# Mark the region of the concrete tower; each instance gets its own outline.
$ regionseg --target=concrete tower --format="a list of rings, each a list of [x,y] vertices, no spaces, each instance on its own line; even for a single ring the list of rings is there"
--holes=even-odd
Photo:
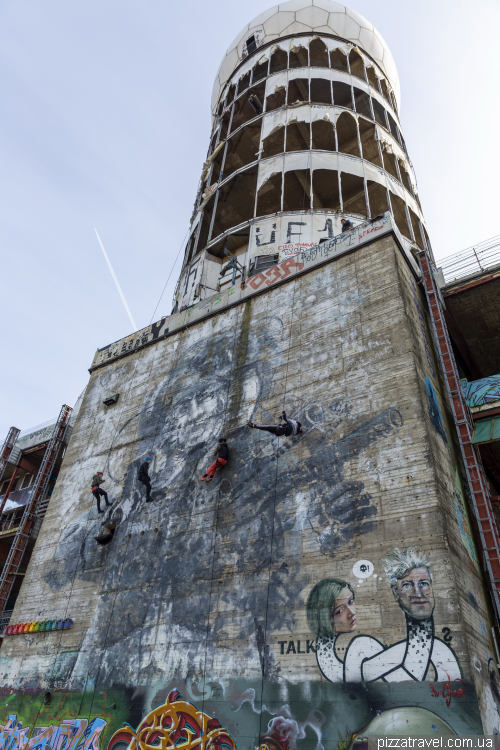
[[[401,235],[422,249],[427,239],[413,171],[399,121],[399,81],[393,58],[384,40],[371,24],[359,14],[335,2],[303,3],[291,1],[261,14],[242,31],[229,48],[219,70],[213,89],[212,108],[213,128],[184,259],[187,271],[176,292],[174,311],[203,298],[234,280],[230,268],[219,283],[220,268],[215,265],[228,259],[226,248],[251,275],[272,265],[279,260],[338,235],[342,229],[342,218],[356,224],[390,209]]]
[[[461,418],[459,449],[454,418],[461,403],[457,377],[449,399],[445,387],[455,376],[440,313],[427,237],[400,125],[398,77],[390,52],[372,25],[356,13],[330,0],[294,0],[262,14],[237,37],[222,63],[213,93],[213,130],[172,315],[95,352],[87,388],[11,622],[19,624],[5,636],[0,654],[3,695],[0,717],[10,749],[46,746],[56,750],[170,750],[347,750],[363,735],[472,734],[500,732],[498,672],[493,630],[500,578],[493,555],[499,538],[466,437],[467,417]],[[302,432],[285,438],[248,426],[276,424],[283,409],[301,424]],[[229,460],[210,484],[202,482],[221,434],[228,440]],[[112,507],[99,515],[90,491],[94,472],[103,470]],[[148,502],[137,469],[151,457],[152,502]],[[104,523],[109,531],[106,546],[97,543]],[[52,626],[71,619],[71,629]],[[342,232],[344,217],[353,225]]]

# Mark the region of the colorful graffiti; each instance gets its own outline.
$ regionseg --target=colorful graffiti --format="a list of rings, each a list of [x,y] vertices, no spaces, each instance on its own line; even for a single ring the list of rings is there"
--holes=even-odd
[[[369,683],[380,680],[391,682],[435,680],[449,682],[461,678],[461,670],[456,655],[447,643],[435,636],[433,615],[435,600],[432,583],[431,564],[425,555],[413,546],[402,550],[395,548],[381,562],[389,580],[393,595],[406,618],[407,638],[388,647],[372,636],[358,635],[351,640],[342,659],[337,648],[337,640],[340,634],[353,633],[357,626],[354,590],[348,582],[335,578],[323,579],[311,590],[307,603],[307,615],[309,627],[316,638],[316,651],[318,666],[325,677],[332,682],[356,683],[361,682]]]
[[[107,746],[107,750],[113,750],[124,747],[134,750],[166,750],[174,747],[179,750],[235,750],[236,745],[233,739],[217,719],[197,709],[195,705],[187,701],[181,700],[182,696],[175,688],[169,694],[165,703],[150,711],[135,731],[130,726],[125,726],[114,733]]]
[[[496,375],[469,382],[465,378],[460,381],[463,393],[470,408],[482,406],[489,403],[500,401],[500,375]]]
[[[426,389],[428,401],[429,416],[433,426],[436,431],[443,439],[446,444],[448,441],[444,427],[443,420],[437,397],[436,392],[429,378],[426,376]]]
[[[99,740],[101,734],[108,722],[100,718],[95,718],[89,723],[87,719],[77,719],[63,720],[59,725],[41,726],[36,726],[33,731],[33,736],[29,739],[30,726],[23,727],[16,714],[10,714],[5,725],[0,725],[0,750],[42,750],[46,748],[52,750],[99,750]]]

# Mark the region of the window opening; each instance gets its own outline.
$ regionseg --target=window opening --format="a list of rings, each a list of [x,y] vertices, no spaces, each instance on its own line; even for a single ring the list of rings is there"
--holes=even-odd
[[[214,194],[209,198],[208,202],[202,210],[201,224],[199,237],[197,245],[195,250],[193,245],[194,254],[198,254],[206,245],[209,240],[209,234],[215,201],[215,190]]]
[[[380,81],[382,93],[386,100],[390,102],[390,98],[389,91],[386,80],[385,79],[381,79]]]
[[[250,79],[251,73],[250,71],[241,77],[238,83],[238,96],[249,87],[250,83]]]
[[[248,55],[250,55],[256,50],[257,46],[254,34],[248,38],[246,42],[247,50]]]
[[[223,116],[221,125],[220,136],[219,135],[220,140],[225,140],[227,136],[228,128],[230,120],[231,114],[231,110],[225,112]]]
[[[314,208],[323,208],[335,211],[340,211],[340,198],[338,174],[338,170],[317,169],[313,171],[313,204]]]
[[[345,72],[348,72],[347,60],[347,56],[345,52],[340,48],[338,48],[330,51],[330,62],[331,68]]]
[[[366,201],[364,189],[364,178],[344,172],[341,172],[341,185],[343,209],[344,212],[355,213],[365,216],[367,215]]]
[[[311,102],[315,103],[319,103],[332,104],[331,84],[330,81],[320,78],[312,78],[310,84],[310,92]]]
[[[264,159],[277,155],[284,152],[284,141],[285,129],[284,125],[280,125],[269,134],[262,142],[262,153],[261,158]]]
[[[342,113],[338,119],[336,125],[337,129],[338,147],[339,152],[360,156],[359,150],[357,125],[354,117],[347,113]]]
[[[399,176],[397,172],[396,165],[396,159],[394,154],[384,149],[383,159],[384,157],[384,166],[387,172],[392,175],[395,179],[399,181]]]
[[[234,132],[236,129],[249,120],[254,118],[263,111],[262,101],[264,101],[265,83],[260,83],[250,89],[248,93],[237,99],[234,105],[234,114],[230,132]]]
[[[404,185],[411,194],[413,194],[413,191],[410,180],[409,175],[403,162],[399,159],[399,166],[401,178]]]
[[[274,50],[271,56],[270,63],[270,74],[283,70],[287,69],[288,61],[288,57],[286,52],[280,48]]]
[[[323,119],[314,122],[311,124],[312,136],[312,148],[314,149],[332,151],[336,151],[335,129],[331,121]]]
[[[234,84],[232,84],[229,88],[228,93],[226,99],[226,106],[227,106],[234,100],[236,88]]]
[[[286,101],[286,86],[280,86],[275,89],[274,93],[267,96],[266,101],[266,112],[272,111],[277,109],[285,105]]]
[[[378,142],[376,138],[376,130],[374,125],[363,118],[359,118],[358,123],[362,148],[362,152],[363,158],[380,167],[382,166],[379,153]]]
[[[286,152],[310,150],[310,127],[309,123],[301,121],[287,124],[286,141]]]
[[[347,84],[336,81],[332,81],[333,95],[333,100],[335,105],[348,108],[353,109],[352,97],[351,90],[351,86]]]
[[[226,157],[224,168],[224,179],[228,177],[235,171],[257,160],[260,142],[261,122],[251,123],[242,128],[233,136],[228,141]]]
[[[257,169],[255,165],[248,170],[237,174],[218,190],[219,194],[212,237],[215,237],[233,227],[253,218],[257,178]]]
[[[354,98],[355,102],[355,107],[357,112],[371,119],[372,119],[372,113],[370,105],[370,96],[363,91],[355,87],[353,87]]]
[[[4,495],[6,491],[10,481],[10,479],[9,479],[5,481],[4,480],[0,494],[2,496]]]
[[[405,237],[410,238],[411,236],[408,224],[404,201],[397,195],[391,192],[391,198],[394,220],[399,230]]]
[[[188,264],[191,260],[193,256],[193,252],[196,244],[197,232],[195,231],[189,241],[185,256],[185,263]]]
[[[221,174],[222,163],[224,155],[224,146],[218,152],[214,158],[212,162],[213,168],[210,177],[210,183],[218,182]]]
[[[225,235],[218,241],[213,244],[208,251],[209,256],[214,256],[225,263],[227,261],[227,257],[224,253],[224,249],[227,248],[231,253],[239,258],[247,249],[250,230],[248,226],[243,228],[239,228],[237,232]]]
[[[24,489],[30,486],[31,482],[32,476],[31,474],[25,474],[23,478],[22,483],[20,489]]]
[[[248,277],[251,277],[261,272],[270,268],[275,265],[279,262],[279,254],[273,254],[271,255],[265,255],[255,256],[250,262]]]
[[[253,74],[252,83],[255,83],[260,80],[267,77],[268,73],[269,62],[268,58],[261,63],[258,63],[253,70]]]
[[[375,116],[375,120],[382,126],[387,129],[387,124],[385,118],[385,110],[378,100],[372,97],[372,102]]]
[[[410,220],[412,224],[415,241],[419,248],[422,250],[424,249],[424,245],[420,228],[420,222],[418,217],[409,205],[408,208],[409,213],[410,217]]]
[[[379,183],[368,179],[367,184],[367,189],[370,208],[370,212],[371,218],[389,210],[388,206],[387,193],[386,188]]]
[[[261,185],[258,192],[256,216],[263,216],[281,211],[282,172],[280,172],[273,175]]]
[[[309,48],[310,66],[329,68],[329,64],[328,51],[325,43],[321,39],[317,38],[311,41]]]
[[[373,66],[366,66],[366,71],[369,83],[378,91],[378,78],[377,78],[375,70]]]
[[[362,58],[357,51],[351,50],[349,54],[349,66],[350,64],[351,75],[355,76],[365,81],[364,63]]]
[[[386,111],[387,116],[389,121],[390,130],[395,139],[398,140],[398,128],[396,122],[390,112]]]
[[[297,211],[310,209],[310,174],[309,170],[293,170],[285,173],[284,180],[283,211]]]
[[[288,104],[290,105],[296,103],[296,102],[309,101],[309,80],[304,78],[300,78],[289,81],[288,86]]]
[[[289,68],[308,67],[308,50],[301,45],[290,50],[289,57]]]

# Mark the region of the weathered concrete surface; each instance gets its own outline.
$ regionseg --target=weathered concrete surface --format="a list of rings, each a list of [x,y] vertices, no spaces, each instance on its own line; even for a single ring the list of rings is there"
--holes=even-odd
[[[446,722],[457,733],[482,733],[478,699],[486,732],[499,726],[493,671],[488,608],[471,534],[449,420],[418,286],[391,235],[93,373],[14,615],[15,622],[67,616],[76,621],[71,631],[6,637],[1,653],[2,686],[12,695],[5,711],[18,714],[31,726],[48,721],[47,708],[37,715],[44,689],[55,689],[51,721],[67,715],[105,720],[99,740],[104,748],[123,720],[134,727],[175,688],[210,716],[216,716],[240,748],[254,747],[264,735],[270,749],[331,747],[369,724],[378,709],[386,717],[398,706],[415,707],[415,731],[433,733],[426,723]],[[314,648],[324,642],[307,626],[306,603],[314,586],[329,577],[349,583],[356,597],[357,624],[350,632],[334,631],[337,677],[320,670]],[[393,549],[414,546],[431,562],[434,608],[425,620],[411,620],[409,637],[402,604],[395,599],[380,559]],[[90,478],[102,468],[118,526],[112,543],[102,548],[93,541],[101,526],[90,490]],[[245,420],[275,423],[282,408],[302,422],[307,434],[279,440],[245,426]],[[230,444],[230,461],[210,486],[200,482],[221,433]],[[398,643],[381,658],[392,675],[371,682],[362,660]],[[136,469],[150,454],[154,502],[146,504]],[[353,684],[344,684],[342,660],[355,666]],[[101,399],[119,391],[117,406],[106,408]],[[18,704],[21,690],[32,692]]]

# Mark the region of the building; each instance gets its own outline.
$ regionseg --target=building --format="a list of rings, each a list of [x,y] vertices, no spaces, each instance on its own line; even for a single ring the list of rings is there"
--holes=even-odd
[[[0,575],[0,600],[1,604],[0,633],[9,625],[15,603],[20,592],[35,543],[44,519],[47,508],[55,486],[75,419],[82,400],[83,393],[74,409],[63,405],[59,417],[22,432],[14,426],[10,429],[4,441],[0,455],[0,557],[2,564]]]
[[[445,320],[453,305],[434,263],[400,120],[398,75],[390,51],[370,22],[332,0],[291,0],[266,12],[247,26],[230,47],[218,73],[213,95],[213,128],[171,316],[96,352],[82,404],[11,621],[23,625],[5,637],[1,652],[4,732],[14,738],[19,728],[51,745],[112,750],[118,746],[292,750],[349,748],[367,734],[492,734],[500,731],[496,628],[500,606],[500,545],[490,491],[461,381],[470,371],[457,369]],[[88,483],[96,470],[104,471],[112,506],[102,518],[97,512]],[[210,485],[202,481],[221,434],[229,441],[230,459]],[[281,438],[249,426],[275,424],[284,408],[304,432]],[[152,502],[147,502],[137,469],[151,456]],[[95,539],[110,522],[116,527],[109,545]],[[70,618],[74,627],[54,631],[53,624]]]

